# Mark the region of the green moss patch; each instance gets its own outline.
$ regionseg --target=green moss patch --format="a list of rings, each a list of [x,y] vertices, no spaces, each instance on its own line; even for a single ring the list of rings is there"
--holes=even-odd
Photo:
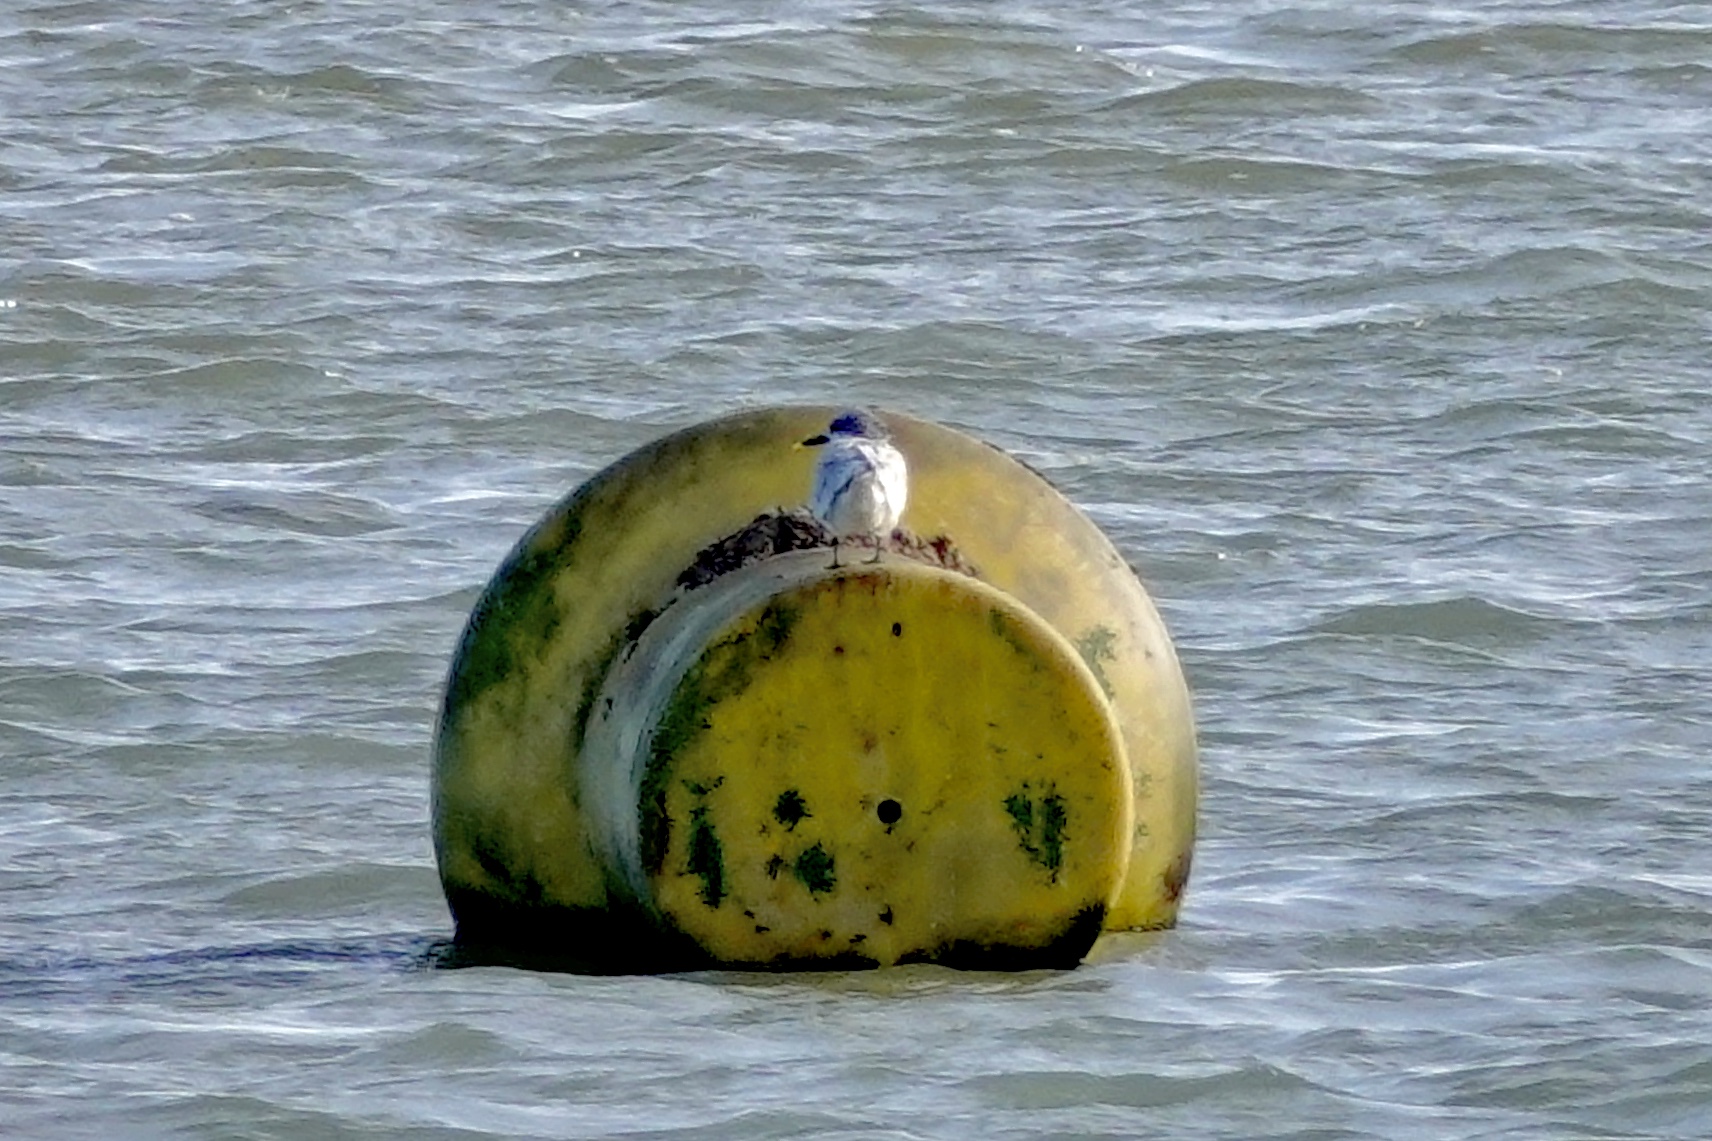
[[[708,807],[704,804],[695,806],[691,813],[687,871],[702,880],[701,899],[711,909],[717,909],[725,896],[725,875],[722,847],[708,818]]]
[[[1037,797],[1030,795],[1030,787],[1025,784],[1022,789],[1004,799],[1003,806],[1017,834],[1019,846],[1030,860],[1047,871],[1051,882],[1055,883],[1062,868],[1069,813],[1064,799],[1049,784],[1044,795]]]
[[[818,842],[813,846],[801,853],[794,862],[793,869],[796,876],[813,895],[831,893],[837,886],[834,857]]]
[[[1104,662],[1116,660],[1115,643],[1117,634],[1111,627],[1101,624],[1093,627],[1087,631],[1072,644],[1095,677],[1102,690],[1109,700],[1114,697],[1114,692],[1104,668]]]
[[[1044,670],[1039,649],[1029,641],[1025,634],[1007,613],[996,607],[988,609],[988,625],[992,633],[1005,642],[1018,654],[1025,659],[1036,672]]]
[[[454,658],[446,698],[447,712],[460,710],[483,691],[506,680],[514,672],[538,659],[557,633],[562,618],[551,582],[565,564],[565,547],[575,536],[575,528],[562,525],[528,533],[495,575],[473,609]]]
[[[749,687],[756,665],[775,656],[788,641],[799,614],[795,609],[775,602],[763,609],[753,629],[738,632],[708,648],[681,680],[656,724],[649,744],[649,758],[639,786],[640,857],[647,874],[658,874],[669,846],[671,826],[666,797],[676,760],[711,724],[712,709]]]

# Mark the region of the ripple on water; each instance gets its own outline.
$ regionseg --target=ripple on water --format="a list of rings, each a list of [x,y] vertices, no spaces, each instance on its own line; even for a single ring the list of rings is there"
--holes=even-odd
[[[1319,621],[1309,628],[1312,633],[1375,637],[1404,637],[1477,648],[1498,648],[1529,644],[1560,633],[1566,621],[1561,618],[1537,616],[1475,595],[1422,602],[1375,603],[1347,608]]]

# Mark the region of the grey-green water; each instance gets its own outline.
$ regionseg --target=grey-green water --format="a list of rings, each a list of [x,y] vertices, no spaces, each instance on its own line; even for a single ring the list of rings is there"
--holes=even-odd
[[[15,1],[0,17],[0,1133],[23,1138],[743,1138],[1695,1138],[1712,1134],[1712,385],[1712,11],[1703,4],[707,4]],[[449,927],[428,848],[426,754],[446,659],[477,588],[540,510],[601,464],[674,427],[753,403],[813,400],[892,406],[964,427],[1019,453],[1093,513],[1139,568],[1170,623],[1197,699],[1204,747],[1203,841],[1178,931],[1116,942],[1072,974],[595,978],[423,965]]]

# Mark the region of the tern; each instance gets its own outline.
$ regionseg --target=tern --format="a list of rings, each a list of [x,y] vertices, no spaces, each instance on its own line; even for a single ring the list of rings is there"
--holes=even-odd
[[[870,562],[879,562],[883,537],[890,535],[903,513],[907,496],[907,467],[902,453],[891,443],[889,431],[875,417],[861,411],[848,411],[832,419],[826,432],[801,441],[800,447],[823,447],[815,470],[809,508],[834,534],[833,568],[838,566],[838,539],[866,534],[874,539],[875,553]]]

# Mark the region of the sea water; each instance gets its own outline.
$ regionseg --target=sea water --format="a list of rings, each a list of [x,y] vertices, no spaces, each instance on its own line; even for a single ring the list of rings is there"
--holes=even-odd
[[[11,1138],[1076,1138],[1703,1138],[1712,1133],[1712,795],[1712,15],[1703,4],[1632,3],[622,3],[14,1],[0,15],[0,1128]],[[450,929],[428,842],[428,755],[445,668],[466,612],[507,548],[550,503],[626,450],[710,415],[777,401],[893,407],[980,434],[1041,470],[1110,533],[1162,607],[1195,696],[1202,749],[1201,842],[1178,929],[1108,940],[1074,973],[589,976],[435,966]]]

